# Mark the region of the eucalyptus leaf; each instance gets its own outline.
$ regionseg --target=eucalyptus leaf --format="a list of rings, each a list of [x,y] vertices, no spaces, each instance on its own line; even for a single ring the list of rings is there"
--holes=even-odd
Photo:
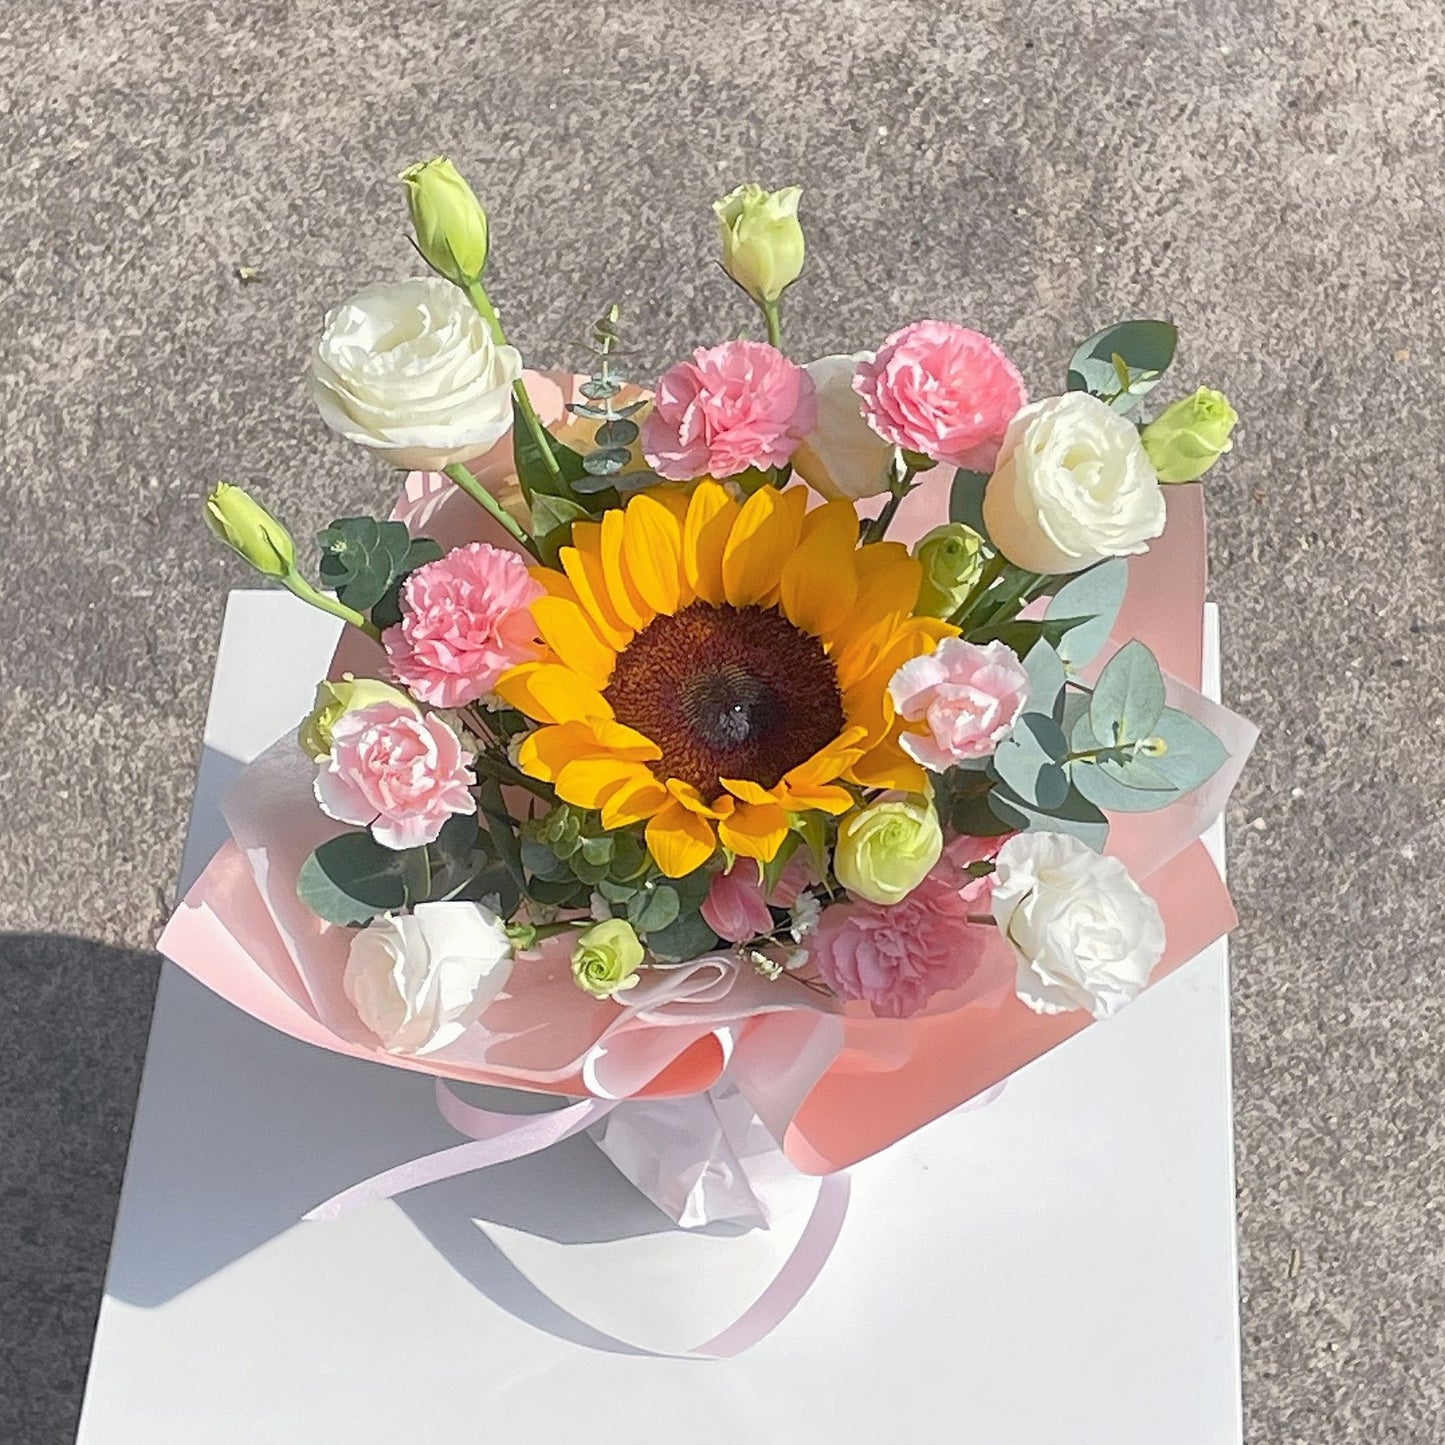
[[[678,892],[668,884],[652,883],[640,890],[628,901],[627,908],[628,919],[639,934],[651,934],[665,929],[677,919],[681,910]]]
[[[1058,720],[1060,700],[1065,686],[1066,675],[1064,664],[1058,652],[1040,638],[1029,651],[1024,660],[1024,668],[1029,678],[1029,692],[1025,706],[1026,712],[1043,714]]]
[[[989,478],[987,474],[973,471],[958,470],[955,474],[950,495],[949,516],[951,521],[966,525],[983,537],[988,537],[983,517],[983,498]]]
[[[319,845],[300,867],[296,887],[297,897],[317,916],[329,922],[358,927],[381,913],[401,910],[430,893],[431,871],[426,849],[391,850],[376,842],[367,831],[341,834]]]
[[[1073,763],[1069,769],[1073,786],[1087,799],[1108,812],[1127,813],[1156,811],[1169,805],[1180,796],[1179,791],[1148,765],[1148,759],[1120,759],[1106,758],[1095,761],[1081,761]]]
[[[719,942],[717,935],[697,911],[683,912],[668,927],[648,933],[647,943],[649,950],[659,959],[670,962],[680,962],[694,959],[715,949]]]
[[[1062,803],[1046,812],[1031,805],[1003,786],[997,786],[989,795],[989,806],[1007,826],[1007,830],[1028,830],[1066,833],[1079,838],[1095,851],[1102,851],[1108,835],[1108,820],[1097,807],[1075,789],[1070,790]]]
[[[1128,564],[1123,558],[1111,558],[1078,574],[1063,585],[1050,601],[1045,616],[1052,620],[1081,618],[1062,635],[1057,651],[1069,669],[1078,670],[1092,661],[1107,640],[1124,598],[1128,581]]]
[[[1176,709],[1166,708],[1153,727],[1151,740],[1156,746],[1149,749],[1148,758],[1152,765],[1182,793],[1193,790],[1213,776],[1228,759],[1228,751],[1222,742],[1203,724]]]
[[[1061,729],[1048,715],[1029,712],[1021,716],[1009,736],[998,746],[993,755],[993,767],[1004,784],[1022,800],[1046,812],[1063,803],[1069,792],[1069,779],[1061,762],[1068,751],[1067,742]]]
[[[635,422],[619,417],[609,421],[599,428],[595,437],[595,444],[601,448],[629,448],[639,435],[639,428]]]
[[[630,452],[626,446],[604,446],[590,453],[583,459],[584,470],[589,476],[610,478],[621,472],[631,459]]]
[[[997,784],[989,773],[953,768],[940,777],[935,778],[935,797],[939,800],[941,819],[957,834],[972,837],[992,837],[1012,830],[1012,825],[1002,820],[989,804],[990,796]]]
[[[538,840],[526,839],[520,845],[520,859],[527,872],[537,879],[555,881],[570,878],[572,874],[566,860],[559,857],[547,843]]]
[[[1172,362],[1177,345],[1177,329],[1166,320],[1129,320],[1109,327],[1090,337],[1077,348],[1071,361],[1067,377],[1067,390],[1086,391],[1108,402],[1116,411],[1127,413],[1154,387]],[[1124,388],[1115,360],[1116,356],[1126,366],[1130,384]]]
[[[371,620],[375,626],[382,629],[399,624],[402,619],[400,600],[401,587],[407,577],[422,566],[440,559],[444,554],[443,548],[430,537],[411,538],[400,564],[394,567],[391,581],[382,596],[370,609]]]
[[[1136,639],[1123,646],[1105,666],[1096,682],[1089,709],[1091,730],[1101,745],[1111,746],[1147,738],[1165,707],[1165,686],[1159,665],[1148,647]]]

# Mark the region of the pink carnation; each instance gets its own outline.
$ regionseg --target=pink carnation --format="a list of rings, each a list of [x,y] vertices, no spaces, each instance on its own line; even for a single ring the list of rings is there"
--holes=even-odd
[[[408,577],[401,589],[402,622],[382,634],[394,678],[418,698],[437,707],[454,708],[491,693],[505,671],[537,654],[535,625],[528,608],[545,590],[530,576],[520,555],[483,543],[471,543],[419,568]]]
[[[853,381],[865,417],[878,434],[892,444],[966,470],[992,472],[1007,425],[1028,398],[1019,371],[997,345],[982,334],[954,324],[926,320],[914,323],[890,335],[873,360],[860,363]]]
[[[693,358],[671,367],[658,382],[655,404],[642,429],[642,449],[647,460],[660,476],[674,480],[730,477],[749,469],[782,466],[818,422],[815,387],[808,373],[768,344],[737,340],[694,352]]]
[[[904,731],[898,740],[906,752],[924,767],[940,772],[957,763],[990,755],[1011,731],[1027,700],[1030,679],[1015,653],[999,640],[980,646],[959,638],[945,638],[933,652],[902,664],[889,685],[896,713],[909,723],[926,722],[927,732]]]
[[[391,849],[405,849],[433,842],[451,814],[474,814],[477,806],[469,790],[475,782],[456,734],[440,718],[392,703],[382,702],[344,714],[332,727],[332,751],[320,761],[314,792],[324,812],[341,822],[369,826],[376,841]]]
[[[945,858],[928,877],[899,903],[886,906],[857,901],[836,905],[824,911],[810,945],[810,959],[830,987],[845,999],[867,1001],[876,1015],[903,1019],[921,1011],[936,994],[962,987],[980,964],[988,931],[967,921],[971,909],[961,886],[973,883]]]

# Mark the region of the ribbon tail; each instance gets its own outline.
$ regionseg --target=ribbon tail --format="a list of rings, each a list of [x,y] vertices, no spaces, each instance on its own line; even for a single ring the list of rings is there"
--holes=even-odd
[[[811,1288],[832,1254],[846,1217],[851,1187],[846,1172],[824,1176],[811,1214],[791,1254],[756,1301],[737,1320],[709,1340],[689,1351],[692,1356],[717,1359],[734,1358],[766,1338],[795,1308]]]
[[[438,1084],[438,1107],[452,1126],[473,1136],[472,1140],[408,1162],[368,1178],[321,1203],[303,1217],[309,1221],[332,1221],[382,1199],[389,1199],[421,1186],[537,1153],[585,1129],[615,1107],[615,1101],[591,1099],[543,1114],[516,1116],[479,1109],[464,1103]]]

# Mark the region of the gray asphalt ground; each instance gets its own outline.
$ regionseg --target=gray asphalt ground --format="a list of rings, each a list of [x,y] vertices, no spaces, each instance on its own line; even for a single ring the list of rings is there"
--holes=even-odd
[[[494,216],[494,292],[530,362],[573,364],[589,320],[619,299],[644,374],[737,325],[740,312],[715,267],[709,201],[740,179],[802,183],[812,260],[786,317],[795,354],[857,348],[918,315],[960,319],[998,336],[1040,392],[1057,386],[1070,343],[1125,315],[1172,315],[1184,334],[1179,374],[1226,388],[1245,416],[1235,454],[1211,479],[1213,591],[1224,611],[1226,697],[1265,731],[1232,809],[1232,881],[1244,920],[1235,947],[1235,1035],[1247,1434],[1255,1445],[1445,1440],[1445,998],[1442,543],[1445,12],[1419,0],[525,0],[485,4],[10,0],[0,8],[0,931],[0,1439],[25,1445],[71,1438],[156,972],[150,946],[171,901],[224,592],[248,580],[202,533],[198,502],[215,477],[251,484],[302,532],[387,496],[388,478],[319,426],[301,379],[324,308],[366,282],[411,272],[396,174],[410,160],[448,149],[472,177]]]

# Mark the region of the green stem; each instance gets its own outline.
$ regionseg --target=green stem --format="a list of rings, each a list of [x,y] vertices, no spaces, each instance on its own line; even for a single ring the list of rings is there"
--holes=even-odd
[[[534,557],[538,555],[533,541],[522,526],[485,487],[481,485],[463,464],[451,464],[444,469],[444,474],[456,485],[481,506],[515,539]]]
[[[759,305],[764,317],[768,343],[775,348],[781,349],[781,333],[779,309],[776,301],[760,301]]]
[[[318,590],[298,572],[294,571],[280,580],[283,586],[302,601],[355,627],[373,640],[380,641],[380,631],[368,618],[358,611],[345,605],[334,596]]]
[[[916,474],[912,467],[905,467],[902,477],[891,489],[889,499],[878,516],[868,523],[863,535],[864,544],[879,542],[885,538],[904,497],[913,489],[913,480]]]
[[[1002,574],[1009,563],[1002,553],[996,553],[985,565],[978,579],[961,605],[948,620],[955,625],[962,627],[968,619],[972,610]]]
[[[980,619],[979,626],[992,627],[1012,619],[1027,601],[1032,590],[1044,579],[1043,574],[1021,571],[1018,576],[1001,589],[998,601]]]
[[[537,414],[521,378],[512,384],[513,395],[524,422],[536,441],[548,470],[554,480],[561,481],[561,469],[552,450],[552,438]],[[466,295],[489,328],[494,341],[499,346],[507,344],[506,337],[494,307],[480,281],[474,281],[465,288]]]

